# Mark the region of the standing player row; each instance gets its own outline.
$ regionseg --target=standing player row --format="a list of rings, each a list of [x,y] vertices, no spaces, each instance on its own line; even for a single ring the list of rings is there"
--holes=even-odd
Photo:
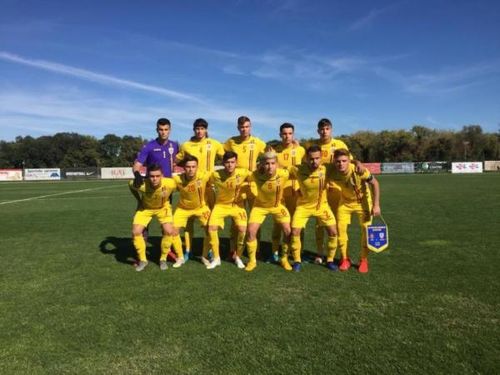
[[[239,117],[238,122],[239,136],[230,138],[225,144],[226,154],[220,143],[207,137],[208,123],[202,119],[195,120],[194,127],[195,136],[179,148],[177,144],[168,140],[171,125],[166,119],[159,119],[157,126],[158,138],[145,146],[134,165],[135,178],[133,191],[138,201],[144,203],[149,193],[152,197],[161,186],[161,198],[167,214],[159,216],[164,234],[160,267],[166,269],[166,255],[172,241],[177,254],[177,260],[173,267],[179,267],[185,262],[178,230],[186,226],[190,216],[199,218],[206,231],[202,259],[208,268],[214,268],[220,265],[217,230],[223,225],[223,215],[230,212],[236,227],[234,238],[235,261],[239,268],[243,267],[241,256],[243,248],[246,225],[246,213],[243,202],[247,197],[251,202],[255,196],[247,232],[247,249],[249,256],[248,271],[255,269],[256,236],[258,228],[266,214],[273,214],[276,225],[273,235],[273,252],[277,255],[281,233],[284,233],[283,250],[280,262],[285,269],[300,270],[300,231],[309,216],[315,216],[319,223],[317,232],[318,260],[322,255],[323,240],[321,236],[326,226],[328,235],[327,267],[334,271],[337,267],[333,260],[337,244],[335,218],[343,218],[338,224],[340,234],[338,243],[342,251],[341,270],[347,270],[351,264],[347,254],[347,227],[352,212],[357,212],[363,227],[371,222],[371,215],[380,213],[378,182],[359,165],[356,169],[350,161],[350,155],[345,144],[341,141],[331,138],[331,122],[323,118],[318,124],[319,144],[308,149],[306,163],[301,165],[305,151],[293,138],[294,126],[285,122],[280,128],[281,144],[274,150],[265,147],[265,143],[250,134],[251,124],[247,117]],[[135,214],[133,235],[140,262],[137,271],[145,268],[145,244],[141,229],[151,217],[149,212],[144,219],[144,208]],[[185,174],[174,177],[176,187],[170,179],[160,179],[154,185],[152,178],[158,179],[158,173],[167,176],[172,175],[174,160],[183,160]],[[169,219],[170,202],[166,198],[175,187],[181,192],[181,198],[173,218],[173,226]],[[148,178],[144,184],[138,170],[143,164],[152,162],[158,165],[148,171]],[[367,250],[364,244],[361,256],[360,271],[367,271]],[[223,155],[224,170],[214,172],[215,158]],[[290,242],[294,259],[293,268],[288,262],[288,251]],[[206,256],[210,247],[214,253],[214,259],[209,263]],[[257,157],[267,150],[257,170]],[[367,183],[374,187],[373,203]],[[213,188],[218,192],[215,202]],[[297,203],[301,209],[295,214]],[[157,206],[148,209],[158,210]]]

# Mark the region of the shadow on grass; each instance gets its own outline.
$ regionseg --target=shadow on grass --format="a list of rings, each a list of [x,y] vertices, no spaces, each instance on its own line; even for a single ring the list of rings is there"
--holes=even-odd
[[[114,255],[117,262],[132,265],[136,262],[136,252],[130,237],[120,237],[108,236],[99,245],[99,249],[103,254],[110,255]],[[156,237],[150,236],[148,239],[146,253],[148,260],[159,263],[161,237]]]
[[[100,242],[99,249],[103,254],[114,256],[117,262],[132,265],[136,262],[136,252],[130,237],[119,237],[109,236]],[[147,246],[146,253],[148,260],[159,264],[161,240],[161,236],[149,236],[147,240]],[[258,254],[259,260],[265,261],[271,257],[272,251],[271,243],[266,241],[261,241]],[[220,238],[220,255],[222,260],[231,261],[229,258],[231,250],[229,238],[223,238]],[[203,238],[199,237],[194,237],[192,247],[193,247],[192,254],[196,257],[201,257],[203,245]]]

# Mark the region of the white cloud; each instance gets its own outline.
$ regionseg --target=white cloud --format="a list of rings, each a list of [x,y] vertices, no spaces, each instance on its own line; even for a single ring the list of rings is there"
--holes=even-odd
[[[490,62],[477,63],[472,65],[466,66],[445,67],[436,72],[428,73],[409,74],[405,75],[397,71],[381,67],[376,67],[372,69],[378,76],[396,84],[401,87],[405,91],[412,94],[427,95],[440,95],[463,91],[470,87],[482,84],[495,75],[500,74],[500,61],[495,60]]]
[[[244,114],[249,116],[254,124],[254,133],[264,139],[276,138],[279,125],[285,121],[307,124],[308,119],[288,113],[272,112],[250,107],[230,106],[221,106],[214,103],[207,105],[197,103],[144,105],[126,100],[110,99],[77,90],[64,90],[58,88],[46,88],[42,91],[0,88],[0,139],[8,140],[20,135],[40,136],[62,132],[74,132],[93,135],[99,137],[109,133],[120,135],[140,135],[146,138],[154,136],[155,120],[160,117],[168,117],[173,123],[173,139],[184,141],[192,135],[192,121],[198,117],[204,117],[210,122],[210,135],[222,141],[236,134],[236,118]]]
[[[134,89],[153,93],[179,100],[185,100],[195,102],[202,102],[202,100],[190,94],[138,82],[119,78],[109,75],[107,75],[48,61],[28,59],[8,52],[0,51],[0,59],[6,61],[29,66],[65,75],[69,75],[78,78],[102,84],[115,86],[126,87]]]
[[[368,27],[378,18],[392,10],[401,4],[401,2],[397,2],[399,3],[394,3],[382,8],[371,9],[367,14],[356,20],[348,27],[348,31],[357,31]]]

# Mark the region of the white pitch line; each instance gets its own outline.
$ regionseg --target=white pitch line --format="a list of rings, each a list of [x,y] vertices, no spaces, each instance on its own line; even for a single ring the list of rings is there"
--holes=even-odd
[[[117,186],[124,187],[121,185],[113,185],[111,186],[105,186],[101,187],[78,190],[64,192],[45,195],[32,197],[23,199],[14,200],[10,201],[0,202],[0,205],[29,201],[49,197],[64,195],[76,193],[92,191],[104,189],[108,188],[117,187]]]

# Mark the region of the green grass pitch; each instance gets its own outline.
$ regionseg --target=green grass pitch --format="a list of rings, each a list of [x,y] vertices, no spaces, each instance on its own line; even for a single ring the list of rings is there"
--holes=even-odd
[[[321,266],[305,264],[301,273],[287,273],[276,265],[260,262],[253,273],[245,273],[226,261],[216,270],[208,271],[198,261],[190,261],[182,269],[161,272],[157,264],[158,250],[149,248],[152,261],[143,273],[136,273],[130,263],[133,253],[130,237],[130,226],[135,204],[124,181],[63,182],[53,183],[0,183],[0,190],[0,374],[26,373],[133,374],[139,373],[212,374],[338,373],[359,374],[491,374],[500,372],[500,174],[478,175],[437,175],[379,176],[382,192],[382,212],[390,228],[390,250],[379,254],[371,254],[369,275],[361,275],[353,269],[346,273],[333,273]],[[350,232],[352,259],[357,262],[359,250],[359,232],[355,221]],[[158,248],[160,231],[158,224],[153,223],[150,244]],[[312,230],[308,228],[305,250],[314,250]],[[262,239],[268,242],[270,224],[266,221]]]

